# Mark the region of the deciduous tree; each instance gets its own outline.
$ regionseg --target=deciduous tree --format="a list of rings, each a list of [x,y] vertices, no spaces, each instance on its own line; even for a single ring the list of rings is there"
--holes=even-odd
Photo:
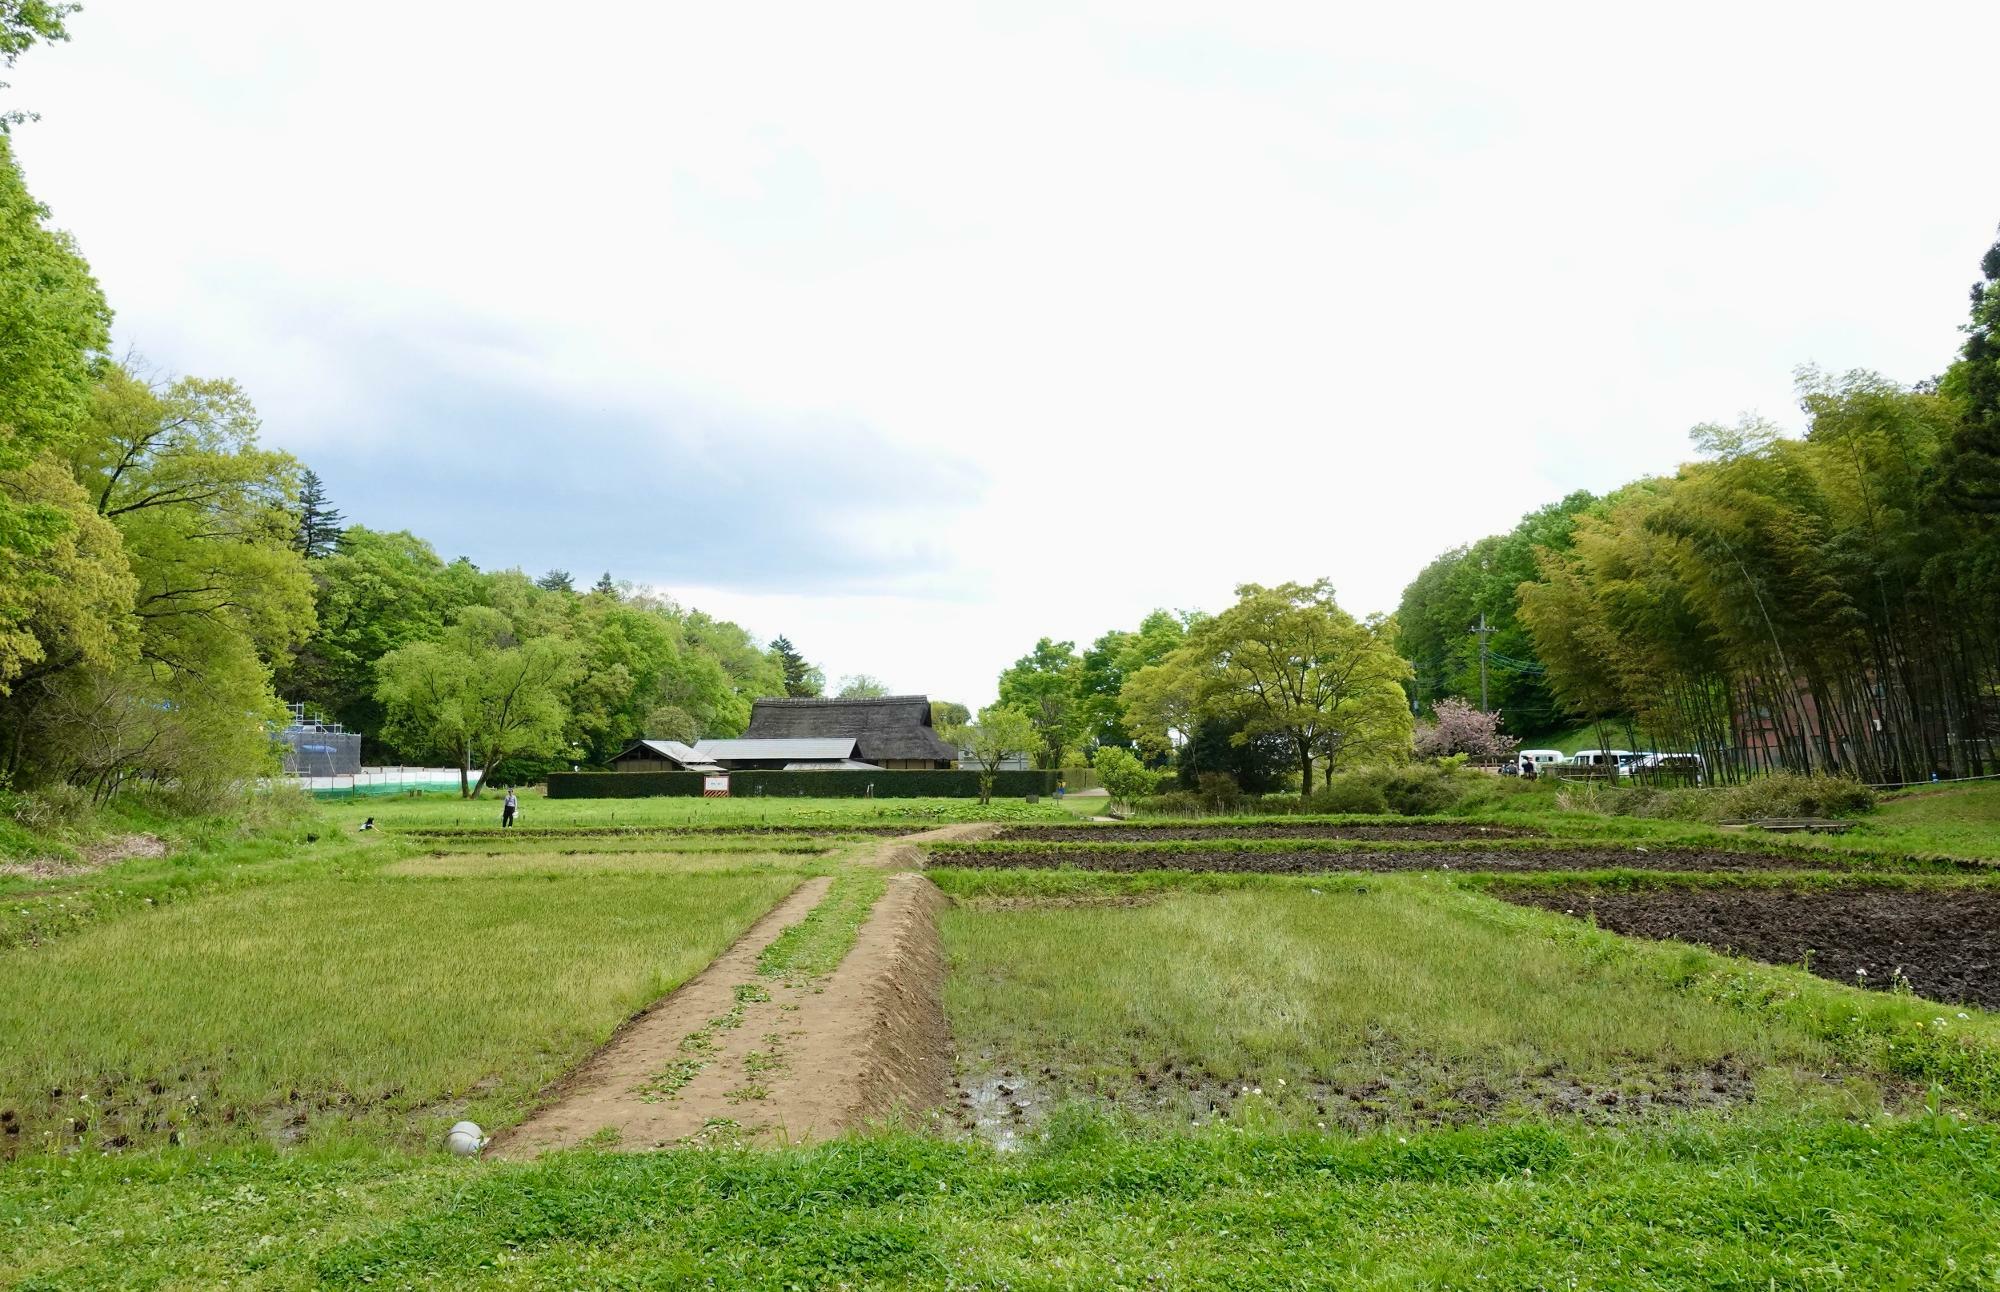
[[[1047,769],[1060,767],[1067,752],[1080,747],[1087,716],[1081,701],[1081,661],[1072,642],[1058,642],[1044,636],[1029,654],[1022,657],[1000,675],[998,686],[999,703],[1026,715],[1035,726],[1036,740],[1031,751],[1036,767]]]
[[[1241,720],[1241,741],[1267,735],[1282,738],[1291,749],[1305,791],[1310,792],[1315,758],[1350,762],[1399,756],[1408,752],[1412,720],[1401,691],[1410,666],[1392,647],[1393,623],[1360,623],[1337,606],[1330,584],[1323,579],[1311,584],[1241,585],[1236,603],[1191,634],[1188,648],[1213,663],[1204,687],[1203,710]]]
[[[568,689],[579,671],[574,644],[551,636],[521,642],[503,615],[486,607],[468,607],[440,640],[415,643],[385,655],[378,663],[379,690],[393,734],[404,743],[451,757],[460,769],[462,797],[478,798],[495,766],[509,757],[552,753],[562,747],[568,716]],[[471,783],[470,770],[476,763],[481,773],[477,786]]]
[[[970,753],[979,771],[980,804],[990,803],[994,780],[1001,765],[1007,758],[1025,753],[1038,739],[1038,732],[1029,716],[997,703],[981,710],[977,724],[951,727],[939,734],[956,748]]]

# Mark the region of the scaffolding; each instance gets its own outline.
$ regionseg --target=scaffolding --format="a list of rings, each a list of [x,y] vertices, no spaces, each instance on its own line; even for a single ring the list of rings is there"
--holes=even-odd
[[[352,776],[361,770],[361,734],[346,732],[343,726],[309,714],[303,702],[287,703],[290,718],[288,724],[272,736],[281,747],[283,771],[288,775],[313,778]]]

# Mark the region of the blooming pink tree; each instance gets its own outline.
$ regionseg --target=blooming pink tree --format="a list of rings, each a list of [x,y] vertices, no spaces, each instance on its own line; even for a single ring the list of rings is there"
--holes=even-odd
[[[1414,752],[1420,757],[1443,757],[1461,754],[1477,757],[1507,755],[1520,743],[1517,738],[1502,735],[1499,731],[1500,713],[1484,713],[1465,700],[1456,697],[1438,700],[1434,706],[1431,718],[1416,725],[1413,737]]]

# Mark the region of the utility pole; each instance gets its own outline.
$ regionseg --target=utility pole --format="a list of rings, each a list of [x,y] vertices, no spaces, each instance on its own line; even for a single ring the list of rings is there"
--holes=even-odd
[[[1486,616],[1482,610],[1478,625],[1469,631],[1479,637],[1480,697],[1480,709],[1482,713],[1488,712],[1488,640],[1491,633],[1496,630],[1487,625]]]

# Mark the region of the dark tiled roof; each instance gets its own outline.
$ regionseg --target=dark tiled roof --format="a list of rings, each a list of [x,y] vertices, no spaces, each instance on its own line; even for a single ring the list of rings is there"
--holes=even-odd
[[[816,737],[851,737],[858,742],[854,757],[876,763],[892,760],[952,761],[957,752],[938,736],[931,723],[930,703],[925,695],[859,699],[762,699],[755,701],[746,738],[789,739]]]

